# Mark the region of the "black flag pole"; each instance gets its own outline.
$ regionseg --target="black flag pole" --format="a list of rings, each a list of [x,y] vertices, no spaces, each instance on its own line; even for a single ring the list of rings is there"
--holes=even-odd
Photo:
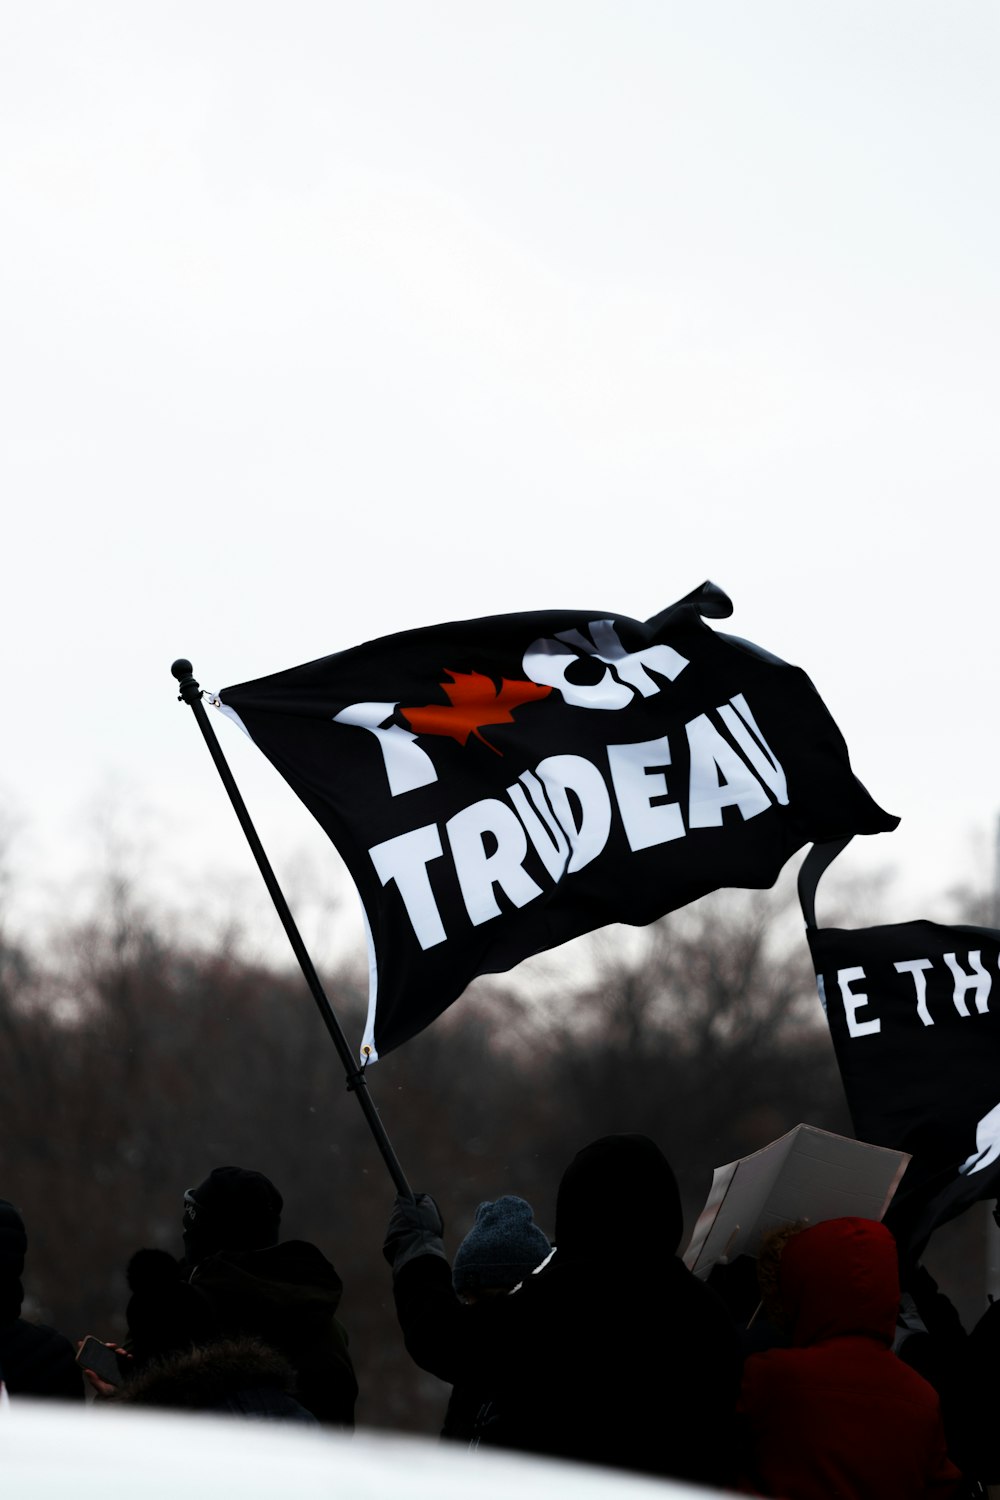
[[[853,835],[813,844],[800,868],[797,885],[799,899],[807,929],[816,928],[815,905],[816,890],[820,879],[830,865],[849,844]]]
[[[348,1090],[356,1095],[398,1193],[409,1198],[413,1196],[369,1091],[364,1069],[358,1066],[347,1040],[327,997],[257,833],[202,702],[202,690],[193,675],[192,663],[185,659],[177,659],[170,670],[180,686],[179,699],[190,706],[230,799],[319,1012],[345,1068]]]

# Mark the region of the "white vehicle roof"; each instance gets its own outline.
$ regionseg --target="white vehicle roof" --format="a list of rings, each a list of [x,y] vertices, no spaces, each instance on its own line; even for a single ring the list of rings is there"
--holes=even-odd
[[[707,1499],[713,1491],[600,1469],[481,1449],[477,1452],[431,1440],[364,1430],[352,1436],[241,1419],[77,1406],[13,1400],[0,1414],[0,1491],[15,1500],[109,1500],[110,1495],[131,1494],[141,1500],[210,1500],[231,1496],[246,1500],[277,1500],[286,1495],[302,1500],[481,1500],[678,1500]]]

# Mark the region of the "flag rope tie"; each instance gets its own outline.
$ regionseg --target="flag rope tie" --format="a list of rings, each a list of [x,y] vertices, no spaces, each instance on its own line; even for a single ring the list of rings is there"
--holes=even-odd
[[[365,1048],[366,1056],[363,1064],[347,1074],[347,1080],[346,1084],[347,1090],[352,1092],[367,1086],[365,1077],[365,1073],[371,1060],[370,1048]]]

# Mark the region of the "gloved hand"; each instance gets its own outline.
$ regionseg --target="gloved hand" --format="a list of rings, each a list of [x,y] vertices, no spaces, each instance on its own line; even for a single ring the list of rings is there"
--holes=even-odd
[[[444,1225],[442,1217],[434,1199],[428,1194],[418,1194],[412,1199],[398,1195],[389,1222],[383,1247],[383,1254],[396,1275],[403,1265],[421,1255],[436,1255],[446,1259],[442,1238]]]
[[[901,1310],[904,1314],[911,1311],[917,1313],[916,1321],[939,1339],[950,1338],[962,1342],[967,1337],[958,1311],[923,1264],[909,1264],[901,1270]],[[913,1324],[907,1317],[900,1318],[912,1328]]]

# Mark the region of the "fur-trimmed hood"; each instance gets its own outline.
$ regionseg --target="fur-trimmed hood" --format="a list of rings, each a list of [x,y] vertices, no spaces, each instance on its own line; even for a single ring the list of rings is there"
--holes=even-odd
[[[153,1361],[127,1382],[113,1398],[116,1403],[208,1411],[229,1411],[250,1415],[309,1421],[316,1420],[294,1400],[295,1370],[283,1356],[259,1339],[244,1337],[222,1340]]]

